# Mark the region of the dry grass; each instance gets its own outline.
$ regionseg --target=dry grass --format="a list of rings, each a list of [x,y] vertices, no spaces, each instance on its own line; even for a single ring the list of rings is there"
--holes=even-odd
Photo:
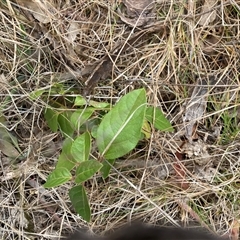
[[[122,21],[117,10],[120,1],[51,1],[41,4],[42,12],[30,1],[7,1],[0,1],[0,65],[1,73],[0,78],[1,118],[1,127],[17,137],[23,158],[13,163],[8,155],[10,150],[0,145],[1,156],[0,211],[0,239],[53,239],[74,229],[79,226],[101,233],[117,227],[128,221],[138,219],[156,224],[201,225],[221,234],[237,231],[240,219],[240,194],[239,190],[240,166],[239,110],[240,111],[239,84],[240,1],[217,1],[210,11],[203,13],[203,1],[158,1],[154,10],[155,18],[146,26],[133,27]],[[41,187],[48,175],[54,168],[62,143],[61,134],[51,134],[42,115],[50,99],[64,102],[62,95],[70,97],[79,94],[90,94],[95,100],[113,102],[128,92],[139,87],[146,87],[149,102],[160,107],[171,121],[176,130],[174,134],[153,132],[152,136],[115,167],[107,181],[102,181],[99,175],[86,184],[92,211],[92,221],[88,224],[73,212],[68,196],[68,190],[71,186],[67,184],[55,189],[45,190]],[[173,163],[177,160],[174,156],[178,149],[184,127],[181,119],[187,102],[199,78],[204,79],[209,83],[208,101],[206,112],[199,121],[198,132],[202,139],[209,134],[205,143],[212,160],[205,168],[197,167],[194,158],[187,158],[183,162],[187,172],[179,186],[179,180],[173,173]],[[99,72],[100,77],[94,82],[91,75],[95,67],[101,64],[101,59],[110,63]],[[30,93],[40,89],[45,89],[46,93],[45,97],[31,98]],[[221,127],[221,135],[214,135],[215,127]],[[189,185],[186,190],[182,185],[184,180]],[[45,15],[39,17],[36,13]]]

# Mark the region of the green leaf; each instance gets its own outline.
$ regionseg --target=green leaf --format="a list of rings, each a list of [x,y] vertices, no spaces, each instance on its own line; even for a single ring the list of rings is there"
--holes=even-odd
[[[92,160],[94,159],[87,161],[81,163],[79,167],[77,168],[76,172],[76,176],[75,181],[76,183],[80,183],[85,181],[92,177],[95,173],[99,171],[103,165],[99,162],[96,160]]]
[[[68,111],[66,111],[58,115],[58,121],[59,127],[62,133],[65,137],[72,137],[74,131],[73,126],[70,121],[70,120],[72,113]]]
[[[70,180],[72,177],[72,176],[69,170],[65,168],[61,167],[63,168],[58,168],[53,171],[48,177],[46,183],[44,185],[45,188],[57,187],[57,186],[61,185],[66,182]]]
[[[112,160],[104,160],[103,162],[103,166],[100,171],[101,171],[102,175],[102,176],[105,180],[107,178],[109,174],[111,169],[111,165],[113,165],[115,161],[115,159],[110,159]]]
[[[90,118],[95,110],[95,108],[89,108],[91,107],[84,109],[79,109],[74,112],[71,117],[70,120],[76,130],[78,130],[80,127],[81,126]]]
[[[56,169],[63,168],[65,168],[70,171],[75,167],[76,163],[73,158],[72,155],[67,154],[64,152],[62,152],[59,157],[57,162]]]
[[[44,116],[50,129],[54,132],[57,132],[58,128],[58,112],[53,110],[54,109],[47,108],[45,112]]]
[[[57,162],[56,169],[61,168],[65,168],[69,170],[70,172],[73,169],[77,162],[75,160],[71,153],[72,142],[74,142],[69,138],[67,138],[63,143],[62,151],[59,157]]]
[[[146,114],[146,119],[157,129],[163,131],[173,132],[174,130],[170,122],[169,121],[160,110],[161,109],[157,108],[150,106],[151,107],[147,107]]]
[[[48,90],[46,89],[38,89],[34,91],[29,94],[29,96],[31,100],[35,100],[45,92]]]
[[[91,130],[91,134],[93,138],[97,138],[97,130],[99,126],[98,125],[94,125],[96,126],[93,126]]]
[[[81,96],[77,96],[75,99],[74,105],[77,106],[83,106],[87,104],[87,102],[85,98]]]
[[[90,100],[89,104],[95,108],[101,109],[105,109],[103,108],[109,107],[109,103],[105,102],[99,102],[91,100]]]
[[[105,108],[109,106],[109,103],[105,102],[99,102],[91,100],[89,101],[89,105],[93,106],[95,108],[101,109]],[[82,96],[78,96],[75,98],[75,102],[74,105],[77,106],[83,106],[88,104],[87,100],[83,97]]]
[[[74,208],[79,215],[86,221],[89,222],[91,218],[91,213],[89,204],[87,196],[84,187],[81,185],[80,185],[73,187],[69,192],[69,196]]]
[[[142,132],[145,136],[146,139],[149,139],[151,136],[151,127],[148,121],[146,120],[144,120],[144,123],[142,128]]]
[[[89,133],[90,132],[85,132],[85,133],[76,138],[72,144],[71,151],[72,156],[74,157],[75,161],[79,162],[83,162],[89,159],[89,156],[91,148],[91,137]]]
[[[107,159],[114,159],[120,157],[124,155],[130,151],[135,148],[141,136],[141,131],[143,123],[145,113],[146,105],[146,93],[144,89],[139,89],[131,92],[121,98],[114,108],[105,115],[97,131],[97,145],[99,149],[103,156]]]
[[[93,129],[99,126],[100,123],[100,119],[96,117],[93,117],[89,119],[81,126],[80,131],[81,132],[83,132],[88,131],[92,133],[92,129]]]

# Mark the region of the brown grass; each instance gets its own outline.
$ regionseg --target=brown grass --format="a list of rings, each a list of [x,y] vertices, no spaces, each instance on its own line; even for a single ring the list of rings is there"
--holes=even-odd
[[[155,17],[145,26],[133,27],[122,21],[116,7],[123,9],[123,5],[118,1],[54,1],[42,2],[37,9],[34,1],[15,1],[0,1],[0,61],[1,135],[3,129],[17,138],[23,157],[14,162],[9,156],[11,149],[0,145],[1,158],[0,211],[0,239],[53,239],[74,229],[79,226],[101,233],[120,226],[126,222],[138,219],[155,224],[201,225],[221,234],[230,233],[238,229],[240,211],[239,190],[240,168],[239,113],[240,109],[239,86],[239,50],[240,34],[239,30],[240,14],[239,1],[217,1],[209,12],[203,12],[204,1],[157,1],[154,11]],[[86,184],[92,211],[92,221],[88,224],[75,214],[70,203],[68,193],[71,183],[55,189],[45,190],[42,186],[48,175],[54,168],[63,141],[59,133],[52,134],[42,116],[49,99],[65,102],[63,96],[90,95],[93,100],[113,102],[130,91],[141,87],[146,87],[149,103],[161,108],[176,129],[174,134],[153,131],[150,139],[145,141],[124,159],[118,160],[107,181],[103,181],[98,175]],[[186,175],[180,179],[174,172],[175,155],[179,148],[184,130],[182,119],[184,110],[198,79],[205,79],[209,85],[207,109],[199,121],[197,132],[202,140],[208,134],[205,142],[211,159],[207,166],[197,166],[195,159],[190,157],[183,160]],[[30,93],[45,88],[47,97],[32,98]],[[210,13],[214,15],[210,21],[206,20]],[[220,134],[214,134],[218,128],[222,128]],[[94,79],[90,74],[98,70]],[[187,189],[183,188],[183,183],[188,185]]]

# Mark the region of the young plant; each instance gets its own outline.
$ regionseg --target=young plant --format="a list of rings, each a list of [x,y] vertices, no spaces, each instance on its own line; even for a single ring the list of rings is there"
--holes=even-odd
[[[75,186],[69,190],[70,199],[77,213],[82,216],[84,220],[90,221],[91,213],[88,199],[83,183],[93,177],[93,175],[100,171],[103,178],[107,177],[115,160],[116,159],[125,155],[135,148],[138,143],[142,138],[144,133],[147,138],[147,132],[143,129],[150,129],[149,124],[162,131],[174,131],[170,123],[159,109],[147,105],[147,102],[145,89],[139,89],[131,92],[120,99],[115,106],[111,106],[107,103],[103,103],[92,101],[88,103],[83,97],[77,96],[75,100],[75,107],[74,111],[70,110],[48,108],[45,112],[45,118],[51,130],[55,132],[60,130],[65,138],[64,144],[55,169],[49,176],[44,186],[47,188],[56,187],[70,181],[75,181]],[[90,156],[93,141],[95,141],[99,152],[99,159],[92,159]]]

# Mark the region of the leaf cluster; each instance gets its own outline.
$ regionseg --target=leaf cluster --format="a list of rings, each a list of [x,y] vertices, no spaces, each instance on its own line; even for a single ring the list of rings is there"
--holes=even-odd
[[[70,199],[75,209],[86,221],[90,221],[91,212],[86,192],[84,186],[84,182],[92,178],[96,173],[100,172],[103,178],[107,178],[115,159],[124,156],[136,147],[139,141],[150,136],[151,126],[162,131],[173,131],[171,124],[165,117],[159,108],[148,106],[145,89],[138,89],[127,94],[118,101],[116,105],[112,106],[107,103],[92,101],[87,102],[82,96],[75,97],[75,110],[49,107],[45,110],[45,118],[52,131],[61,131],[65,139],[55,170],[50,174],[44,186],[47,188],[56,187],[69,181],[73,181],[75,185],[69,192]],[[98,159],[94,159],[91,155],[94,143],[97,145]]]

